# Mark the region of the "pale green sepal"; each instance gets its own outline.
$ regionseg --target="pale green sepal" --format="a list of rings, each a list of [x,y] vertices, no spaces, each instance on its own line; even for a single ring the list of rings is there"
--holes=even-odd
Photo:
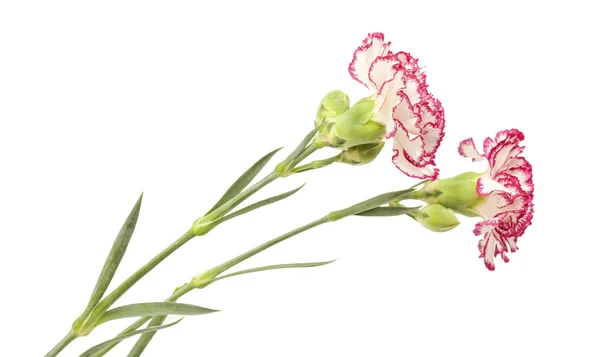
[[[338,136],[346,140],[344,144],[345,148],[366,144],[378,143],[384,139],[386,134],[386,128],[378,122],[371,120],[373,114],[374,104],[374,100],[370,98],[365,98],[360,100],[344,113],[336,117],[335,122],[335,126]]]
[[[367,164],[375,160],[383,148],[385,144],[383,141],[378,143],[366,144],[351,147],[345,150],[339,155],[338,162],[353,165],[362,165]]]

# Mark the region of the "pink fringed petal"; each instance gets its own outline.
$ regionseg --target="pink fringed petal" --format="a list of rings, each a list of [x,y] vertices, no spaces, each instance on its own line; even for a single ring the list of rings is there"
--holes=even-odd
[[[534,188],[531,165],[526,159],[520,156],[524,148],[520,143],[525,136],[518,130],[512,129],[498,132],[494,138],[487,138],[484,142],[484,154],[478,154],[472,139],[464,140],[459,146],[459,153],[463,156],[471,158],[475,161],[485,157],[488,161],[489,167],[488,173],[477,180],[477,194],[487,198],[475,209],[485,220],[477,223],[474,231],[475,235],[484,235],[479,243],[480,257],[484,259],[485,266],[490,270],[495,270],[494,258],[499,254],[505,263],[509,261],[507,253],[514,253],[518,249],[517,240],[531,223],[533,216],[533,194]]]
[[[370,89],[375,90],[374,86],[369,79],[369,71],[373,62],[380,56],[388,54],[388,49],[391,44],[390,42],[384,42],[384,35],[381,33],[373,33],[368,35],[366,39],[363,41],[363,45],[358,47],[354,53],[353,58],[348,68],[351,76],[356,80],[366,86]]]
[[[435,180],[439,173],[439,169],[432,164],[426,164],[422,166],[417,166],[412,162],[408,158],[408,154],[404,151],[399,151],[398,149],[394,149],[394,154],[392,158],[392,161],[398,169],[408,176],[415,178]]]
[[[403,172],[412,177],[436,179],[438,171],[435,167],[434,158],[444,136],[445,119],[444,110],[440,102],[429,93],[425,76],[418,64],[418,60],[406,52],[393,53],[389,50],[390,42],[385,42],[383,33],[372,33],[367,36],[362,45],[358,47],[349,66],[349,71],[352,77],[372,90],[376,105],[372,119],[386,126],[386,139],[394,138],[394,153],[393,162]]]
[[[460,155],[464,157],[471,158],[473,162],[482,160],[484,158],[479,153],[476,148],[474,142],[472,138],[471,138],[463,140],[463,141],[459,144],[458,151]]]

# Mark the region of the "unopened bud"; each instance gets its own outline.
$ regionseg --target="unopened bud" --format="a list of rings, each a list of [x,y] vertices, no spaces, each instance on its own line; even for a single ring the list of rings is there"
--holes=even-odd
[[[362,165],[367,164],[371,162],[378,156],[382,149],[385,143],[381,142],[379,143],[358,145],[347,149],[342,152],[339,157],[338,162],[344,163],[352,165]]]
[[[386,132],[386,127],[373,120],[374,99],[370,98],[366,98],[360,100],[347,110],[333,119],[329,118],[323,119],[317,142],[319,146],[331,146],[346,149],[357,146],[367,144],[378,144],[385,138]]]
[[[350,101],[348,96],[343,92],[339,90],[334,90],[336,91],[329,92],[321,101],[318,108],[315,121],[315,126],[318,126],[328,119],[333,119],[344,112],[349,109]]]
[[[460,223],[453,210],[450,209],[439,204],[429,204],[416,213],[415,218],[423,227],[434,232],[446,232],[456,227]]]

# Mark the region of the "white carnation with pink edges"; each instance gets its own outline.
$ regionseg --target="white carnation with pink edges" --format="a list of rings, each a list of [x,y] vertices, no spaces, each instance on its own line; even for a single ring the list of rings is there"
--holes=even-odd
[[[533,215],[533,197],[534,185],[532,179],[532,167],[526,159],[520,156],[524,148],[520,143],[524,139],[524,135],[518,130],[512,129],[498,132],[494,139],[488,137],[484,142],[484,151],[481,155],[477,150],[471,137],[460,143],[458,150],[461,155],[476,161],[487,159],[489,166],[488,171],[477,180],[477,194],[486,198],[473,209],[485,220],[476,224],[474,231],[475,235],[484,235],[479,242],[480,257],[484,259],[485,266],[490,270],[495,270],[494,258],[499,254],[505,262],[509,261],[508,252],[514,252],[518,249],[517,240],[531,223]]]
[[[425,75],[418,66],[417,59],[405,52],[393,52],[389,50],[391,43],[384,41],[384,35],[380,33],[371,33],[357,49],[349,66],[351,76],[371,90],[375,99],[375,106],[373,120],[385,125],[388,139],[393,138],[394,155],[392,159],[397,168],[411,177],[435,180],[439,172],[434,163],[435,154],[444,135],[444,110],[440,102],[429,93]]]

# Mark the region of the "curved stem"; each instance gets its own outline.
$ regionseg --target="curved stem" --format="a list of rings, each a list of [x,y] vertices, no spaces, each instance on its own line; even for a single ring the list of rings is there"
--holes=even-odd
[[[78,337],[75,333],[71,330],[54,348],[45,355],[45,357],[52,357],[56,356],[68,345],[74,340]]]
[[[277,237],[254,248],[232,259],[209,270],[199,276],[199,281],[211,280],[232,267],[267,249],[298,234],[320,225],[331,221],[328,216],[325,216],[316,220]]]

